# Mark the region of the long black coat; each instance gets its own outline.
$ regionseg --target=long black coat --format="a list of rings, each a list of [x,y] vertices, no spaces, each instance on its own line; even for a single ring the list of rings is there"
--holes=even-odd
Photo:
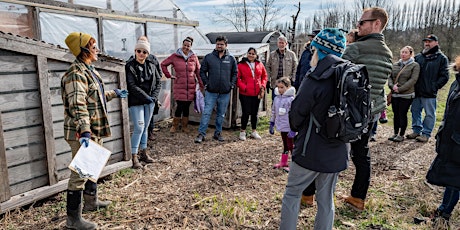
[[[456,79],[451,86],[446,104],[446,108],[443,120],[443,122],[436,135],[436,150],[438,154],[430,167],[427,178],[430,183],[442,186],[451,186],[460,189],[460,109],[460,74],[456,74]]]
[[[344,60],[333,55],[329,55],[321,60],[315,70],[304,79],[301,84],[297,95],[292,103],[289,115],[290,128],[294,131],[298,132],[292,156],[292,160],[302,167],[313,171],[325,173],[334,173],[342,171],[347,168],[348,158],[346,146],[344,142],[337,140],[331,140],[320,133],[315,132],[317,127],[314,125],[305,152],[303,149],[309,124],[310,116],[313,113],[321,126],[324,126],[329,106],[333,103],[333,93],[335,89],[335,80],[334,75],[335,71],[331,66],[336,63],[344,62]]]

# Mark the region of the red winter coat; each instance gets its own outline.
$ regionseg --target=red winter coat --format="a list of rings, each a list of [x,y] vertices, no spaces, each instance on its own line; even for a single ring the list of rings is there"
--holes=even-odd
[[[196,55],[192,53],[186,61],[184,57],[177,52],[170,56],[161,63],[161,68],[163,72],[168,79],[172,77],[167,67],[172,64],[175,72],[175,78],[173,84],[173,95],[175,100],[180,101],[193,101],[195,96],[196,84],[196,79],[202,89],[204,87],[202,81],[200,77],[200,64],[198,59]]]
[[[267,74],[266,70],[264,66],[261,62],[257,61],[255,63],[254,71],[255,73],[253,77],[250,65],[244,60],[248,59],[243,59],[238,65],[237,85],[239,89],[239,93],[246,96],[258,96],[261,87],[265,88],[267,81]]]

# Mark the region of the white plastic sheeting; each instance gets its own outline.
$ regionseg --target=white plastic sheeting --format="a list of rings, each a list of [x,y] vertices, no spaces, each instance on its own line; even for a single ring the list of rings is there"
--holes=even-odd
[[[138,37],[144,34],[143,31],[144,29],[142,24],[130,22],[114,20],[103,20],[103,30],[104,48],[104,52],[110,55],[126,60],[131,56],[134,55],[134,48]]]
[[[153,23],[147,22],[147,35],[149,38],[151,45],[151,52],[157,55],[168,55],[176,51],[178,43],[174,38],[174,25],[168,24]]]
[[[59,45],[63,47],[67,47],[65,43],[65,39],[69,33],[74,32],[83,32],[89,34],[97,40],[98,36],[97,22],[96,19],[92,18],[75,16],[59,14],[43,12],[41,12],[39,17],[40,19],[40,25],[42,40],[48,43]],[[98,43],[101,41],[97,41]]]

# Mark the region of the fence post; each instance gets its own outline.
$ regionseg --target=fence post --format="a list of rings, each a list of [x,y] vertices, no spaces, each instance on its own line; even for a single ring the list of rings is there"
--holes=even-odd
[[[11,193],[9,184],[8,169],[6,159],[6,152],[4,140],[3,129],[1,115],[1,110],[0,112],[0,202],[2,202],[10,199],[11,197]]]

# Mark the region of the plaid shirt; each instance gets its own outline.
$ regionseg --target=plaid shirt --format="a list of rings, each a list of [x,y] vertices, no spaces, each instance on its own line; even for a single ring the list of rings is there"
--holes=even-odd
[[[283,78],[283,68],[284,54],[280,53],[278,53],[279,60],[278,64],[278,68],[277,79],[281,78],[282,76]]]
[[[64,108],[64,138],[67,140],[78,140],[81,133],[90,131],[92,138],[107,137],[111,135],[105,102],[109,101],[117,96],[114,90],[105,91],[104,95],[102,95],[104,87],[102,80],[99,74],[95,69],[91,70],[89,66],[77,59],[71,65],[61,80],[61,91]],[[93,78],[91,71],[95,74]]]

